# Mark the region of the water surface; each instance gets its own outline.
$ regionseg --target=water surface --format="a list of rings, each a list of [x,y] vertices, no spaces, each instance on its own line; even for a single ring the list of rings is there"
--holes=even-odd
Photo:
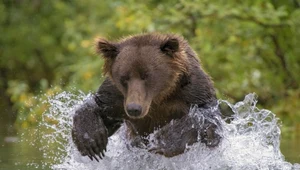
[[[256,108],[256,98],[254,94],[246,95],[245,100],[232,105],[223,100],[222,102],[228,104],[234,112],[233,121],[230,123],[222,122],[224,129],[224,138],[219,147],[215,149],[210,149],[200,143],[194,144],[189,151],[179,156],[168,158],[158,155],[151,154],[144,150],[132,148],[128,150],[122,137],[124,132],[124,128],[120,130],[117,134],[110,138],[108,148],[107,156],[100,162],[91,161],[86,157],[82,157],[75,148],[71,140],[70,132],[72,120],[73,108],[82,102],[82,100],[89,96],[82,93],[76,94],[64,92],[55,96],[47,101],[51,104],[50,110],[46,111],[44,115],[44,121],[36,128],[27,129],[15,136],[8,137],[2,129],[0,136],[0,169],[9,169],[13,170],[18,169],[90,169],[151,169],[300,169],[299,163],[300,161],[300,149],[297,145],[300,141],[300,135],[293,138],[284,138],[280,140],[280,131],[277,117],[270,111]],[[56,120],[56,124],[47,123],[46,119],[51,119]],[[6,122],[2,118],[1,125]]]

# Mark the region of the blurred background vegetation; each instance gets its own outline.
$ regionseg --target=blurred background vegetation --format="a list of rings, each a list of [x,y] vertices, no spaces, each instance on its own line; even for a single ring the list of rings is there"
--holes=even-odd
[[[53,0],[49,1],[35,0],[0,0],[0,102],[2,120],[9,121],[7,134],[12,133],[12,126],[17,130],[37,125],[48,106],[44,101],[47,97],[62,91],[67,91],[75,89],[87,92],[96,90],[103,79],[101,69],[103,61],[95,53],[93,48],[94,38],[100,36],[115,40],[126,35],[148,32],[176,33],[184,36],[199,55],[204,68],[213,77],[219,98],[234,102],[242,100],[247,93],[254,92],[259,96],[260,107],[271,110],[279,116],[283,123],[283,134],[293,138],[300,129],[300,75],[300,0],[181,0],[177,1],[169,0],[162,1],[156,0],[146,0],[142,1],[132,0],[125,1],[117,0],[88,0]]]

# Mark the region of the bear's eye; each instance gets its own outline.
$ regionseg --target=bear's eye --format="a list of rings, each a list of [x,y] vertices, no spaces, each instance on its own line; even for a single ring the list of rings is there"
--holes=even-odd
[[[127,87],[127,83],[130,78],[128,77],[130,76],[122,76],[120,80],[120,84],[121,83],[123,87]]]
[[[140,76],[141,80],[144,80],[148,78],[148,74],[145,72],[143,73],[141,73]]]

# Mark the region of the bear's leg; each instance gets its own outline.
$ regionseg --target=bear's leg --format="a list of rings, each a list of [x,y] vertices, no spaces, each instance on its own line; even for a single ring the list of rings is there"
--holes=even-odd
[[[83,156],[88,156],[92,159],[94,158],[98,160],[96,156],[97,154],[101,159],[104,155],[108,139],[108,136],[112,135],[121,125],[123,121],[123,117],[125,114],[123,107],[123,98],[119,91],[114,87],[107,78],[100,87],[96,94],[90,98],[84,101],[84,102],[80,107],[76,109],[73,121],[72,138],[77,148]]]
[[[102,120],[98,115],[97,117],[97,112],[99,112],[99,108],[93,99],[94,98],[89,98],[76,110],[73,118],[72,137],[73,141],[80,153],[84,156],[89,156],[92,161],[94,157],[98,161],[96,155],[98,155],[101,159],[104,154],[102,153],[106,150],[107,140],[108,138],[107,129]]]
[[[155,153],[161,154],[167,157],[172,157],[180,154],[184,152],[187,146],[191,145],[199,141],[206,144],[209,147],[213,147],[218,145],[222,137],[216,132],[219,127],[218,123],[212,122],[203,118],[203,120],[196,120],[194,116],[187,115],[180,119],[175,120],[168,124],[163,127],[154,134],[154,138],[150,142],[149,147],[149,151]]]

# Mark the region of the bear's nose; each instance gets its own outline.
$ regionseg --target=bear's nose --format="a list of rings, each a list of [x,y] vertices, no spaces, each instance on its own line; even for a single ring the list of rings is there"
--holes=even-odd
[[[126,106],[127,113],[131,116],[132,116],[136,117],[140,115],[142,111],[142,107],[140,105],[133,103],[131,103]]]

